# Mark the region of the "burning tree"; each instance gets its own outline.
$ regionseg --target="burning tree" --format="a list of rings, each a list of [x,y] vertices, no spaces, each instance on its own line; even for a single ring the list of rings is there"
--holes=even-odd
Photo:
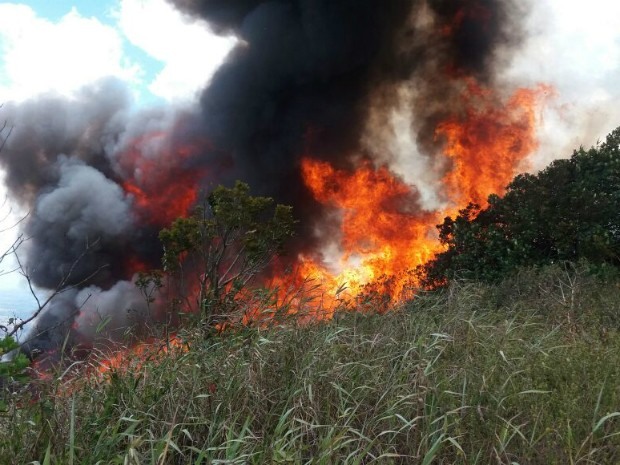
[[[165,270],[177,278],[179,295],[188,298],[191,294],[196,297],[202,325],[208,328],[222,322],[230,317],[237,304],[237,298],[249,282],[266,267],[276,253],[280,251],[285,241],[292,236],[294,223],[291,207],[273,203],[273,198],[249,196],[249,185],[238,181],[233,188],[217,187],[191,217],[176,219],[171,226],[160,231],[160,239],[164,246],[163,266]]]
[[[581,148],[575,151],[570,159],[556,160],[539,174],[520,174],[510,183],[504,196],[490,195],[488,207],[483,209],[473,203],[454,218],[448,217],[438,226],[441,242],[448,248],[423,267],[426,284],[433,288],[457,277],[490,281],[501,279],[518,267],[544,265],[552,262],[587,260],[593,264],[620,267],[620,144],[620,127],[607,136],[606,141],[588,150]]]

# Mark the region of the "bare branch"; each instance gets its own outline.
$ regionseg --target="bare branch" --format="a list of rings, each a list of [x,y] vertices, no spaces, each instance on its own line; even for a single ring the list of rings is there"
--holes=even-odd
[[[28,212],[17,220],[17,221],[10,226],[6,228],[2,229],[0,229],[0,233],[3,233],[15,228],[18,226],[27,219],[30,214],[30,212]],[[4,218],[0,219],[0,222],[2,222],[9,218],[9,217],[12,212],[12,208],[10,208]],[[5,195],[5,199],[3,203],[3,206],[7,204],[8,199]]]
[[[17,250],[21,245],[24,241],[23,235],[19,235],[12,244],[8,247],[6,251],[0,254],[0,264],[9,256],[15,254]],[[11,273],[12,271],[9,271],[7,272],[0,270],[0,276]],[[16,271],[19,268],[17,268],[13,271]]]
[[[235,279],[234,277],[229,279],[225,278],[233,269],[240,258],[244,256],[246,248],[244,244],[244,246],[240,248],[227,270],[222,274],[218,283],[219,287],[226,286],[230,282]]]
[[[24,345],[34,340],[45,333],[51,331],[60,327],[70,321],[78,315],[81,311],[84,306],[92,296],[90,293],[84,300],[73,312],[69,313],[66,317],[55,324],[46,328],[43,330],[36,333],[31,334],[29,338],[23,341],[21,341],[21,345]]]
[[[27,271],[19,256],[16,252],[15,256],[20,273],[26,280],[30,292],[37,304],[37,309],[27,318],[22,320],[7,333],[8,336],[13,336],[25,326],[37,318],[56,296],[69,290],[81,287],[88,282],[108,265],[103,265],[78,282],[68,286],[67,283],[70,278],[72,272],[80,261],[98,241],[92,245],[88,244],[85,249],[72,263],[68,272],[64,274],[59,283],[47,298],[42,303],[34,288],[31,277]]]

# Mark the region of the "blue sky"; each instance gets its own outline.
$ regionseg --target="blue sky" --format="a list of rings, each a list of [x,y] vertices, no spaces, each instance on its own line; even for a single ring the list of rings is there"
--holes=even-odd
[[[114,7],[114,2],[93,0],[72,1],[62,0],[32,0],[28,1],[17,2],[31,6],[39,15],[52,21],[58,21],[75,7],[83,16],[93,16],[99,18],[102,22],[114,25],[112,11]]]

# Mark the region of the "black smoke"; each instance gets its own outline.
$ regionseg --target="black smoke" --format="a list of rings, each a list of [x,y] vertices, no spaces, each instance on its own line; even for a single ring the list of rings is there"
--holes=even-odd
[[[153,268],[160,266],[161,251],[157,235],[161,226],[144,221],[137,208],[135,197],[124,189],[124,180],[141,175],[131,156],[128,163],[122,163],[128,144],[146,134],[166,132],[180,119],[190,124],[191,115],[172,109],[164,109],[135,114],[131,112],[129,94],[122,83],[114,79],[106,79],[83,89],[70,99],[49,94],[20,104],[6,103],[2,112],[13,129],[0,155],[10,197],[20,205],[27,216],[22,223],[22,232],[27,239],[18,250],[25,272],[35,287],[43,290],[39,301],[44,302],[50,292],[56,294],[37,319],[24,345],[27,354],[46,352],[62,346],[70,347],[91,342],[93,331],[88,324],[101,328],[101,338],[120,333],[117,327],[137,321],[136,314],[144,315],[145,302],[138,288],[130,282],[135,272],[134,263]],[[167,138],[164,142],[142,144],[140,156],[149,157],[156,162],[166,154],[166,167],[173,170],[180,162],[168,159],[178,142]],[[115,323],[102,326],[103,319]],[[169,178],[159,176],[165,182],[172,182]]]
[[[198,112],[167,108],[140,114],[132,113],[128,94],[117,81],[107,80],[88,88],[71,100],[48,96],[18,105],[6,105],[7,116],[16,128],[0,158],[11,194],[30,212],[24,231],[30,238],[24,259],[35,284],[45,289],[75,285],[70,296],[60,297],[39,320],[37,335],[79,315],[85,288],[90,294],[113,293],[98,300],[106,312],[127,312],[129,306],[136,306],[135,289],[122,283],[131,281],[132,271],[127,257],[136,257],[144,264],[156,266],[160,252],[156,227],[139,214],[136,198],[124,188],[126,179],[141,179],[140,164],[128,163],[124,154],[131,142],[155,131],[166,131],[167,154],[189,141],[195,147],[190,158],[167,160],[161,166],[180,165],[182,169],[212,169],[208,178],[195,180],[204,191],[214,184],[243,179],[250,184],[255,194],[275,196],[276,201],[293,205],[296,216],[302,220],[295,247],[308,253],[316,247],[316,227],[324,216],[324,208],[311,198],[300,176],[299,162],[304,155],[328,161],[340,169],[351,169],[360,158],[383,163],[383,154],[371,152],[362,141],[369,114],[387,114],[399,99],[397,90],[403,85],[415,86],[417,96],[410,107],[421,143],[431,155],[439,149],[431,134],[435,122],[458,111],[456,78],[471,77],[492,85],[496,64],[518,42],[520,32],[511,0],[170,0],[190,18],[205,20],[216,33],[237,36],[238,44],[201,94]],[[141,157],[157,161],[160,152],[140,143]],[[161,175],[156,182],[175,182]],[[407,207],[414,212],[422,207],[414,205]]]
[[[314,230],[314,220],[321,217],[321,208],[310,199],[300,176],[299,164],[302,154],[329,161],[338,168],[352,168],[351,160],[360,157],[379,158],[380,154],[368,153],[361,140],[370,111],[388,113],[397,98],[397,88],[404,83],[414,82],[421,94],[412,109],[424,144],[430,153],[438,147],[425,139],[437,121],[457,111],[459,89],[450,78],[468,76],[484,82],[492,81],[499,49],[518,42],[519,29],[508,19],[514,6],[511,2],[498,0],[436,0],[427,2],[414,0],[335,0],[208,1],[177,0],[172,2],[182,11],[205,20],[219,33],[236,35],[240,43],[203,92],[200,101],[203,117],[203,131],[215,146],[232,155],[235,164],[229,178],[241,176],[262,194],[268,194],[292,205],[302,215],[308,234],[302,235],[300,243],[311,249],[315,246],[309,232]]]

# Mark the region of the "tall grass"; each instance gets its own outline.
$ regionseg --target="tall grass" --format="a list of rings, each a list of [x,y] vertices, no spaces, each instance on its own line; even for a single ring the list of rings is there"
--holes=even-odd
[[[83,365],[77,375],[58,372],[52,382],[36,382],[12,398],[1,424],[0,457],[3,463],[158,464],[371,464],[505,464],[608,464],[620,462],[620,290],[616,279],[602,280],[586,275],[582,268],[557,266],[537,272],[531,270],[495,287],[461,282],[442,292],[419,295],[415,300],[388,314],[336,313],[334,320],[301,326],[290,323],[267,329],[247,328],[205,339],[189,329],[182,335],[189,349],[172,351],[140,363],[127,362],[125,369],[91,377]]]

